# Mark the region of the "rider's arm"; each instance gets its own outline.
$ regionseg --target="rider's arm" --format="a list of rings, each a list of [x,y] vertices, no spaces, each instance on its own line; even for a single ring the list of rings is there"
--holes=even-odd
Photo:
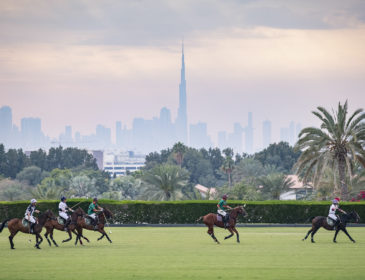
[[[230,206],[226,205],[224,205],[225,208],[232,209]]]
[[[338,210],[344,214],[345,214],[347,213],[343,210],[339,208],[336,210]]]

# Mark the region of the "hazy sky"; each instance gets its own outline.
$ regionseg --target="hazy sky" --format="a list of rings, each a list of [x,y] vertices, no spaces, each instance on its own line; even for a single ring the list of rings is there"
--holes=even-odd
[[[96,124],[103,124],[114,129],[116,120],[130,127],[134,117],[151,118],[158,115],[162,106],[169,107],[175,120],[178,104],[178,90],[181,62],[181,41],[184,37],[189,123],[207,122],[209,132],[215,141],[217,130],[232,131],[234,121],[246,126],[248,111],[253,112],[256,141],[261,145],[262,120],[269,119],[273,124],[273,140],[278,140],[280,127],[288,126],[290,121],[300,122],[304,126],[317,124],[310,112],[319,105],[329,108],[348,99],[351,109],[365,106],[365,1],[338,0],[238,1],[193,0],[189,1],[101,1],[1,0],[0,8],[0,106],[7,105],[12,106],[14,122],[19,126],[21,117],[41,117],[43,130],[49,136],[57,136],[70,123],[74,130],[84,134],[94,132]]]

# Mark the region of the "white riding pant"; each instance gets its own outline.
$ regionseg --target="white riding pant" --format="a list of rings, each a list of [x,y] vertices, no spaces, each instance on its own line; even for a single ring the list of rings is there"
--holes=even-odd
[[[328,217],[329,217],[335,221],[337,221],[338,217],[334,214],[329,214]]]
[[[96,213],[91,213],[93,214],[88,215],[95,220],[96,218]]]
[[[217,212],[219,212],[217,213],[223,216],[224,217],[225,217],[227,213],[223,210],[220,209],[219,208]]]
[[[60,210],[59,215],[59,216],[65,219],[66,221],[69,217],[66,212],[61,212]]]
[[[33,216],[30,216],[28,219],[28,215],[25,215],[25,219],[32,223],[36,223],[36,221]]]

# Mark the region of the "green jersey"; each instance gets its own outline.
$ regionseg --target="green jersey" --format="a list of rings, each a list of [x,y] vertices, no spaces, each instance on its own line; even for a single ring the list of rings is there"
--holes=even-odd
[[[224,200],[222,198],[218,204],[219,205],[219,209],[226,211],[225,210],[227,209],[224,207],[222,207],[227,205],[227,202]]]
[[[94,210],[95,209],[99,208],[98,207],[98,205],[93,203],[92,202],[89,206],[88,211],[88,215],[90,215],[94,213],[95,213]]]

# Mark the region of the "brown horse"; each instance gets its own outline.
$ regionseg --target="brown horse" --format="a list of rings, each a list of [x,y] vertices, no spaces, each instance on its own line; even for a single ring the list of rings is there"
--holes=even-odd
[[[54,229],[61,230],[59,231],[64,231],[65,229],[64,225],[59,224],[56,218],[51,220],[47,221],[44,226],[46,228],[46,232],[44,235],[46,238],[49,244],[49,246],[51,246],[51,242],[48,237],[48,235],[49,235],[52,241],[57,248],[59,246],[53,238],[53,233]],[[77,216],[73,222],[72,217],[71,215],[71,222],[68,226],[68,228],[67,232],[69,236],[69,238],[65,240],[61,241],[63,242],[67,242],[71,240],[72,236],[71,232],[72,232],[77,236],[78,234],[76,230],[76,228]],[[86,237],[82,236],[88,243],[89,241]],[[79,239],[80,244],[83,245],[81,239]]]
[[[243,206],[238,206],[231,210],[231,211],[229,215],[229,224],[227,228],[231,234],[227,236],[224,238],[225,240],[232,237],[236,232],[237,241],[238,243],[240,242],[239,238],[239,234],[235,227],[237,221],[237,217],[240,213],[243,217],[247,216],[247,213]],[[208,227],[208,231],[207,232],[213,239],[213,240],[219,244],[219,242],[215,236],[213,228],[215,224],[217,227],[224,228],[224,224],[222,220],[218,220],[218,214],[212,213],[207,214],[207,215],[200,217],[197,221],[203,219],[204,224]]]
[[[99,231],[102,235],[96,240],[101,240],[104,236],[107,238],[110,243],[112,243],[111,239],[109,237],[106,232],[105,233],[104,227],[107,221],[106,220],[107,218],[111,218],[113,216],[112,212],[105,208],[101,211],[97,213],[98,221],[97,225],[95,226],[87,222],[87,219],[91,219],[86,215],[86,213],[80,208],[73,212],[72,215],[78,215],[76,226],[76,229],[78,233],[75,244],[76,245],[78,241],[82,236],[83,238],[82,231],[84,229],[86,229],[95,231]]]
[[[341,215],[339,224],[337,227],[334,237],[333,242],[337,243],[336,242],[337,235],[341,229],[347,236],[348,236],[351,241],[355,243],[355,241],[349,234],[346,229],[346,224],[351,221],[353,221],[357,224],[360,220],[360,217],[356,211],[353,211],[348,214],[345,214]],[[303,241],[307,239],[310,233],[311,235],[311,243],[315,243],[314,239],[313,238],[316,232],[322,227],[326,229],[327,230],[335,230],[335,226],[327,224],[327,217],[322,216],[318,216],[312,219],[312,228],[307,232],[306,236],[302,239]]]
[[[22,219],[16,218],[12,218],[14,219],[8,219],[3,222],[0,227],[0,233],[1,233],[4,227],[6,222],[8,222],[7,226],[10,232],[9,240],[11,247],[11,249],[15,249],[13,241],[14,236],[20,231],[27,234],[30,234],[30,227],[25,227],[22,223]],[[46,222],[50,220],[55,218],[53,213],[50,209],[39,215],[38,222],[35,226],[34,224],[33,233],[36,237],[36,243],[35,247],[38,249],[42,249],[38,246],[42,243],[43,239],[40,234],[41,231]]]

